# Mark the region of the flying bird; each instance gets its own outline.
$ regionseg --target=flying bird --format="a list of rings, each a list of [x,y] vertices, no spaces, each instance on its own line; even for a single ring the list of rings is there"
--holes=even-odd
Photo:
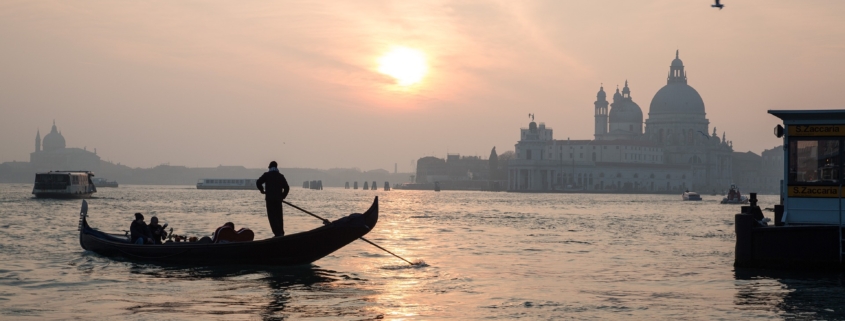
[[[711,5],[711,7],[718,8],[719,8],[720,11],[724,6],[723,4],[720,4],[720,0],[714,0],[715,2],[715,4]]]
[[[701,133],[705,138],[709,139],[710,137],[705,133],[699,130],[698,133]]]

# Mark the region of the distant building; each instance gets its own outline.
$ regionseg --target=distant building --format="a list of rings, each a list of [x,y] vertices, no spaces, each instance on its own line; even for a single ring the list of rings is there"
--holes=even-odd
[[[50,134],[44,135],[43,142],[40,136],[40,131],[37,132],[35,143],[35,151],[30,154],[30,167],[37,171],[62,170],[86,170],[95,172],[100,169],[100,157],[95,154],[84,149],[74,148],[67,148],[65,139],[62,134],[58,131],[54,121]]]
[[[763,162],[762,157],[750,151],[744,153],[738,152],[734,152],[732,157],[733,179],[733,184],[737,185],[743,193],[754,192],[760,192],[762,188],[766,188],[763,185],[762,166]]]
[[[760,192],[779,193],[780,183],[784,176],[784,148],[782,144],[771,149],[764,150],[761,154],[762,169],[761,180],[762,187]]]
[[[426,157],[420,158],[417,162],[417,169],[415,179],[415,183],[421,184],[438,182],[453,181],[487,180],[490,172],[488,167],[489,161],[476,156],[460,156],[460,154],[447,154],[447,158],[443,159],[434,157]]]
[[[554,140],[551,129],[531,121],[528,128],[520,129],[520,139],[516,145],[516,158],[508,163],[508,189],[528,191],[561,190],[614,190],[652,192],[680,192],[686,189],[705,191],[729,187],[732,179],[732,144],[726,140],[724,132],[720,140],[714,127],[711,136],[702,98],[695,89],[688,85],[683,63],[677,55],[671,63],[666,85],[655,94],[650,104],[649,117],[643,123],[643,112],[633,100],[627,80],[621,92],[617,89],[610,104],[606,99],[606,94],[601,86],[594,103],[595,119],[594,140]]]

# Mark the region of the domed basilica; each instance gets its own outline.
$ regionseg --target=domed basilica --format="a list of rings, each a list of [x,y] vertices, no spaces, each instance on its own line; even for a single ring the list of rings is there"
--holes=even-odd
[[[613,190],[659,192],[675,192],[686,189],[694,189],[701,192],[724,189],[731,184],[731,170],[732,144],[726,140],[724,134],[719,138],[714,127],[710,135],[703,100],[696,90],[688,85],[683,63],[677,51],[675,58],[671,63],[666,85],[655,94],[649,106],[648,118],[644,122],[642,109],[633,100],[627,79],[622,90],[617,89],[609,103],[602,85],[594,101],[595,127],[594,140],[554,140],[551,129],[533,122],[521,130],[521,139],[516,145],[516,158],[509,163],[508,186],[510,190]]]
[[[30,166],[37,171],[62,170],[80,170],[95,171],[100,169],[100,157],[95,154],[84,149],[76,148],[67,148],[65,139],[62,134],[58,130],[54,122],[51,131],[42,139],[38,130],[35,141],[35,152],[30,153]]]

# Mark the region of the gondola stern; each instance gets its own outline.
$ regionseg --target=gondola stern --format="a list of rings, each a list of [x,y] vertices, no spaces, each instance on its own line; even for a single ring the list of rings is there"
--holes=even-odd
[[[377,223],[379,216],[378,196],[376,196],[370,208],[364,213],[365,223],[370,230],[374,228]]]
[[[88,205],[86,200],[83,200],[80,212],[80,217],[78,226],[79,236],[80,245],[83,249],[88,250],[85,245],[84,241],[84,237],[86,230],[90,230],[90,227],[87,222],[87,215]]]

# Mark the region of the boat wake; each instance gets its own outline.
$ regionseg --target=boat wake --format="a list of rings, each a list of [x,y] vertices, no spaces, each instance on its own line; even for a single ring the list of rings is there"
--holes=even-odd
[[[413,264],[390,265],[382,267],[380,269],[391,270],[417,269],[428,267],[430,266],[427,264],[422,260],[417,260],[412,263]]]

